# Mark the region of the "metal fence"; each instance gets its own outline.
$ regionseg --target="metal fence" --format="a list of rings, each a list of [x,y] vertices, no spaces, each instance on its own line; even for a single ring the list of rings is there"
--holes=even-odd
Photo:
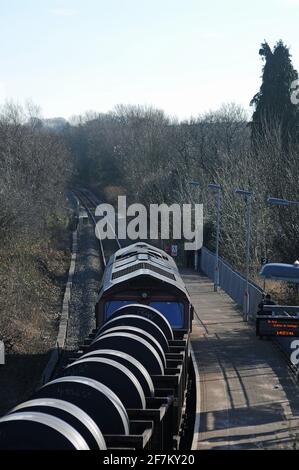
[[[219,282],[220,286],[239,306],[243,308],[246,283],[246,279],[241,274],[237,272],[225,261],[221,258],[219,258]],[[204,246],[201,250],[199,266],[202,272],[204,272],[210,279],[214,280],[215,262],[215,254],[208,250]],[[250,281],[249,286],[249,317],[253,319],[255,318],[258,308],[258,304],[260,303],[262,296],[262,290],[257,285]]]

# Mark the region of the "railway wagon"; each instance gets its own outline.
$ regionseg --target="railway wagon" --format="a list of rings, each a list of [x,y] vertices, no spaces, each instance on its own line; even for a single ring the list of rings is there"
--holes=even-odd
[[[167,351],[167,367],[163,376],[155,377],[154,382],[158,393],[163,394],[163,390],[170,389],[170,393],[174,393],[174,410],[173,433],[178,441],[187,427],[186,422],[189,418],[185,411],[187,390],[192,389],[190,369],[192,371],[192,362],[190,354],[190,332],[192,331],[193,307],[189,296],[174,259],[161,249],[143,242],[138,242],[115,252],[110,258],[106,266],[95,311],[97,328],[103,328],[103,325],[114,325],[117,316],[119,323],[123,315],[123,323],[127,322],[125,316],[137,314],[142,315],[151,320],[159,312],[170,324],[172,332]],[[182,370],[177,384],[173,386],[175,378],[170,375],[177,372],[177,367],[181,364]],[[137,351],[135,358],[139,359]],[[135,323],[130,322],[131,326]]]
[[[194,427],[194,388],[195,384],[193,366],[190,354],[190,336],[193,312],[189,297],[174,261],[163,251],[144,243],[138,243],[119,250],[110,258],[105,270],[96,309],[96,327],[57,376],[34,393],[30,399],[16,407],[0,420],[0,449],[130,449],[157,450],[186,449]]]

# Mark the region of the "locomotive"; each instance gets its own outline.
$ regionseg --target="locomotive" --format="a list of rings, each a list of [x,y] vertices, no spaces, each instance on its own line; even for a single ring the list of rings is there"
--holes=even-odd
[[[151,307],[159,311],[168,321],[174,331],[183,330],[191,331],[193,312],[193,308],[188,294],[173,258],[163,251],[146,243],[137,243],[117,251],[110,259],[106,267],[102,281],[98,302],[96,306],[96,323],[98,327],[108,320],[116,309],[135,303]]]
[[[193,307],[174,260],[162,250],[148,244],[139,242],[119,250],[112,255],[105,268],[95,310],[96,326],[79,350],[59,375],[36,391],[28,401],[17,406],[0,420],[0,449],[110,449],[168,450],[188,448],[188,436],[193,435],[194,413],[194,373],[190,350],[190,334],[192,326]]]

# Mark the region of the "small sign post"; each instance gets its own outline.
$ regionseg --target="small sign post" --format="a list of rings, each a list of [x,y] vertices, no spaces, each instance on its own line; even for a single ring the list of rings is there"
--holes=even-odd
[[[261,263],[261,267],[262,267],[267,264],[269,263],[269,259],[266,257],[261,257],[260,261]],[[263,290],[265,293],[266,287],[266,278],[264,278],[263,285]]]
[[[171,256],[173,257],[177,257],[178,251],[178,245],[171,245]]]
[[[0,341],[0,365],[4,365],[5,363],[5,349],[4,342],[2,341]]]

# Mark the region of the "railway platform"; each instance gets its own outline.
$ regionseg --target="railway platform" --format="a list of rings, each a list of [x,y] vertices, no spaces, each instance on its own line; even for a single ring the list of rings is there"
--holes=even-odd
[[[256,337],[253,325],[244,322],[240,311],[234,302],[222,291],[214,293],[213,284],[207,277],[190,270],[182,270],[181,273],[195,309],[192,337],[193,355],[196,361],[197,377],[197,407],[196,432],[192,447],[200,449],[288,449],[299,448],[299,388],[283,356],[270,340],[261,340]]]

